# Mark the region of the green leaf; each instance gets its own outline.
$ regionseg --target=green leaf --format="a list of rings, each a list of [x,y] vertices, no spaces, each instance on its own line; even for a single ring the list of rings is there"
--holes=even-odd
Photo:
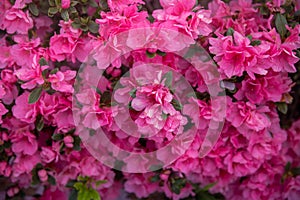
[[[253,38],[252,35],[247,35],[246,37],[247,37],[251,42]]]
[[[95,200],[101,200],[99,193],[95,190],[91,188],[89,190],[89,198]]]
[[[92,7],[97,8],[98,7],[98,3],[94,0],[89,0],[89,5]]]
[[[31,2],[28,6],[29,10],[34,16],[38,16],[39,15],[39,11],[36,4],[32,3]]]
[[[96,34],[97,33],[98,33],[99,28],[98,24],[93,21],[90,21],[88,25],[88,27],[89,31]]]
[[[81,191],[79,190],[84,190],[85,187],[83,183],[82,182],[78,182],[74,184],[74,188],[76,188],[76,190]]]
[[[60,6],[61,4],[61,0],[55,0],[55,2],[56,6]]]
[[[285,172],[288,172],[291,168],[291,164],[292,163],[288,162],[287,163],[285,166]]]
[[[158,49],[156,53],[160,56],[165,56],[167,54],[164,52],[159,50]]]
[[[79,29],[81,25],[81,24],[76,22],[72,22],[71,26],[76,29]]]
[[[64,21],[68,21],[69,19],[69,15],[68,10],[64,10],[61,12],[61,16]]]
[[[277,103],[276,103],[278,111],[279,111],[284,114],[287,114],[288,108],[287,104],[283,102],[279,102]]]
[[[133,88],[129,93],[130,96],[134,98],[136,97],[136,88]]]
[[[69,194],[69,196],[68,200],[76,200],[78,197],[78,191],[74,189],[73,188]]]
[[[146,51],[146,54],[148,58],[154,58],[156,55],[156,53],[152,53],[148,51]]]
[[[171,103],[174,107],[176,110],[181,111],[183,107],[181,103],[177,100],[173,99],[171,102]]]
[[[44,122],[43,117],[39,117],[41,118],[37,121],[36,126],[37,131],[41,131],[42,130],[44,126]]]
[[[234,32],[234,29],[230,28],[229,28],[226,33],[226,36],[233,36]]]
[[[81,140],[79,136],[74,136],[73,139],[74,137],[74,141],[73,146],[74,144],[73,149],[76,151],[80,151],[81,149],[81,145],[80,147]]]
[[[56,6],[55,5],[55,1],[53,0],[48,0],[49,5],[52,7]]]
[[[174,192],[176,194],[180,194],[182,187],[183,189],[186,185],[186,181],[187,183],[186,179],[182,178],[171,178],[171,180],[169,180],[171,185],[171,189],[173,193]]]
[[[58,68],[54,68],[54,69],[50,71],[50,74],[55,74],[60,70]]]
[[[48,183],[52,185],[56,185],[56,181],[54,177],[50,175],[48,175]]]
[[[72,0],[70,6],[72,7],[74,7],[80,2]]]
[[[107,180],[99,180],[95,182],[95,183],[97,187],[100,185],[107,183]]]
[[[169,88],[172,86],[173,75],[172,71],[167,72],[164,76],[163,79],[164,81],[165,79],[164,84],[165,86]]]
[[[299,176],[300,174],[300,168],[292,168],[291,171],[294,177],[295,176]]]
[[[282,38],[284,37],[287,32],[286,26],[284,26],[288,24],[285,16],[279,13],[277,13],[275,17],[275,24],[277,32],[279,33]]]
[[[74,186],[75,183],[76,185],[77,181],[75,180],[69,180],[65,186],[69,188],[73,188]]]
[[[39,88],[36,88],[31,92],[29,96],[28,101],[29,104],[33,104],[37,102],[39,99],[41,95],[42,91],[42,87],[37,87]]]
[[[162,119],[165,120],[168,118],[168,114],[162,113]]]
[[[78,176],[77,179],[79,181],[85,182],[89,180],[89,177],[87,176]]]
[[[40,58],[39,62],[40,66],[43,66],[48,65],[48,64],[45,58],[43,57],[41,58]]]
[[[48,10],[48,15],[49,17],[53,17],[58,11],[59,10],[55,7],[50,7]]]
[[[250,43],[252,46],[257,46],[261,44],[261,41],[259,40],[255,40]]]
[[[158,173],[157,175],[155,175],[150,178],[150,182],[156,182],[160,180],[160,177]]]
[[[202,191],[207,191],[216,185],[217,182],[213,182],[215,183],[211,183],[207,185],[202,188]]]
[[[51,138],[55,141],[59,141],[63,139],[64,138],[63,134],[53,134]]]

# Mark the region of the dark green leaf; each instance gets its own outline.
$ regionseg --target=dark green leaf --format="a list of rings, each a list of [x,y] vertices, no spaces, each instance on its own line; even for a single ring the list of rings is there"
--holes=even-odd
[[[289,161],[285,166],[285,172],[288,172],[291,168],[291,163]]]
[[[55,1],[53,0],[48,0],[48,2],[51,7],[55,6]]]
[[[56,185],[56,181],[54,177],[50,175],[48,175],[48,180],[49,184],[54,185]]]
[[[33,173],[31,183],[32,185],[36,185],[40,183],[40,181],[38,177],[37,173]]]
[[[55,2],[56,6],[60,6],[61,4],[61,0],[55,0]]]
[[[61,16],[64,21],[68,21],[69,19],[69,15],[68,10],[64,10],[61,12]]]
[[[294,177],[295,176],[299,176],[300,174],[300,168],[293,168],[291,171]]]
[[[53,134],[51,138],[55,141],[59,141],[63,139],[64,138],[63,134]]]
[[[160,180],[160,177],[158,173],[157,175],[155,175],[150,178],[150,182],[156,182]]]
[[[72,22],[72,24],[71,24],[73,28],[78,29],[80,28],[81,24],[76,22]]]
[[[36,127],[37,131],[41,131],[42,130],[44,126],[44,121],[42,116],[38,121],[37,120]]]
[[[89,31],[93,33],[98,33],[99,28],[98,24],[93,21],[90,21],[88,25]]]
[[[158,49],[156,53],[160,56],[165,56],[167,54],[164,52],[159,50]]]
[[[70,6],[72,7],[74,7],[80,2],[72,0]]]
[[[97,8],[98,7],[98,3],[94,0],[89,0],[89,4],[92,8],[93,7]]]
[[[38,16],[39,15],[39,11],[36,5],[37,4],[31,3],[28,5],[29,10],[34,16]]]
[[[279,13],[277,13],[275,17],[275,24],[277,32],[279,33],[281,37],[284,37],[287,32],[286,26],[284,26],[288,24],[285,16]]]
[[[246,37],[247,37],[251,42],[253,38],[252,35],[247,35]]]
[[[261,41],[259,40],[255,40],[251,42],[252,47],[253,46],[257,46],[261,44]]]
[[[78,181],[75,180],[69,180],[65,186],[69,188],[73,188],[75,183]]]
[[[55,74],[60,70],[58,68],[54,68],[54,69],[50,71],[50,74]]]
[[[37,87],[39,88],[35,88],[30,94],[28,99],[28,103],[31,104],[36,103],[39,99],[41,95],[42,91],[42,87]]]
[[[207,185],[202,188],[203,191],[207,191],[212,188],[212,187],[216,185],[216,182],[212,183],[211,183]]]
[[[48,15],[49,17],[53,17],[58,11],[59,10],[55,7],[50,7],[48,10]]]
[[[81,145],[80,147],[81,140],[79,136],[74,136],[74,141],[73,145],[74,143],[73,149],[77,151],[80,151],[81,149]]]
[[[78,195],[78,194],[77,190],[74,189],[73,188],[69,194],[69,196],[68,200],[76,200]]]
[[[40,58],[39,62],[40,66],[43,66],[48,65],[48,64],[45,58],[43,57],[41,58]]]
[[[234,29],[230,28],[229,28],[226,33],[226,36],[233,36],[234,32]]]

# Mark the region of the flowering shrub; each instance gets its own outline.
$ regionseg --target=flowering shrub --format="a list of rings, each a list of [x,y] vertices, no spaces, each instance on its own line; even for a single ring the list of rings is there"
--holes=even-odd
[[[104,199],[259,199],[298,200],[300,196],[300,117],[297,103],[299,99],[300,17],[300,3],[296,0],[266,0],[262,1],[250,0],[213,0],[208,2],[191,0],[47,0],[1,0],[0,8],[0,199],[40,199],[44,200],[61,199],[95,200]]]

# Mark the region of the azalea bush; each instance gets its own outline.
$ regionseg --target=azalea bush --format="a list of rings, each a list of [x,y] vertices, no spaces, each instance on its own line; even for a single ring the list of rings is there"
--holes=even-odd
[[[296,0],[215,0],[209,1],[179,0],[1,0],[0,8],[0,199],[84,200],[115,199],[206,199],[277,199],[298,200],[300,196],[300,115],[299,111],[300,27],[300,3]]]

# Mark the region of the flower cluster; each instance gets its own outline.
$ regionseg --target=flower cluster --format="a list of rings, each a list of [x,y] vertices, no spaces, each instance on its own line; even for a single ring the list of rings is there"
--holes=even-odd
[[[300,49],[300,1],[270,0],[265,1],[237,0],[224,1],[213,0],[206,3],[194,0],[54,0],[45,1],[41,0],[1,0],[0,5],[0,193],[0,199],[74,199],[83,200],[136,198],[167,199],[279,199],[298,200],[300,193],[300,121],[295,119],[287,129],[284,118],[293,99],[292,94],[293,87],[298,88]]]

